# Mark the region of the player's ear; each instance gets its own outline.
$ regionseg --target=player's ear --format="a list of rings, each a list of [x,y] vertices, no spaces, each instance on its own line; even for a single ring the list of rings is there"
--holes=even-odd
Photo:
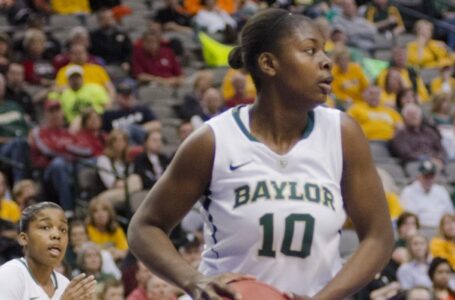
[[[23,247],[27,245],[28,243],[28,236],[25,232],[21,232],[20,234],[19,232],[19,235],[17,239],[19,244]]]
[[[268,52],[264,52],[259,55],[258,60],[258,65],[260,70],[264,73],[269,76],[275,76],[277,69],[278,65],[278,61],[276,58],[272,53]]]

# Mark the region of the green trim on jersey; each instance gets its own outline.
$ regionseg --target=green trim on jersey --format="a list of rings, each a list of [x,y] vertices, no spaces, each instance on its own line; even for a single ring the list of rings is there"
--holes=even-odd
[[[36,284],[41,287],[41,285],[36,279],[31,271],[31,269],[29,268],[25,258],[23,257],[21,258],[17,258],[17,260],[21,263],[22,263],[29,273],[31,277]],[[52,271],[51,275],[51,279],[55,290],[54,293],[58,288],[58,283],[57,278],[55,274],[55,271]]]
[[[250,141],[259,142],[251,133],[247,128],[241,119],[240,114],[240,109],[244,107],[245,107],[245,105],[241,105],[236,107],[232,110],[232,112],[233,118],[240,129]],[[314,122],[315,116],[314,111],[310,111],[309,113],[308,111],[308,121],[306,126],[302,135],[302,139],[305,139],[309,137],[314,128],[314,126],[315,120]]]

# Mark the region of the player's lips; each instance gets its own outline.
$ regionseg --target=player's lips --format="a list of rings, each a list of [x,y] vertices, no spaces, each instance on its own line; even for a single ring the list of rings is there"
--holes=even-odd
[[[333,80],[333,77],[331,76],[327,76],[318,82],[318,85],[322,92],[323,93],[327,95],[328,94],[331,92],[331,84]]]
[[[61,247],[58,245],[53,245],[48,247],[48,251],[51,255],[52,256],[56,256],[54,257],[60,256],[60,255],[62,251]]]

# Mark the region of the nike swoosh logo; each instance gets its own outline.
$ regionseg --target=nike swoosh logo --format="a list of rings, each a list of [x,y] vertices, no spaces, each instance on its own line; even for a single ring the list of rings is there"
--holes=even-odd
[[[234,171],[240,168],[253,162],[253,160],[249,160],[249,161],[242,163],[238,165],[229,164],[231,165],[229,167],[231,171]]]
[[[39,299],[39,297],[31,297],[30,300],[34,300]]]

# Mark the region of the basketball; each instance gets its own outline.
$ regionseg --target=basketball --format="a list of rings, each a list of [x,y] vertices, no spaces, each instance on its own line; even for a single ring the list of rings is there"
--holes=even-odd
[[[253,280],[244,280],[240,281],[235,281],[229,284],[229,286],[242,295],[242,300],[287,300],[287,298],[277,289],[265,283],[259,281]]]

